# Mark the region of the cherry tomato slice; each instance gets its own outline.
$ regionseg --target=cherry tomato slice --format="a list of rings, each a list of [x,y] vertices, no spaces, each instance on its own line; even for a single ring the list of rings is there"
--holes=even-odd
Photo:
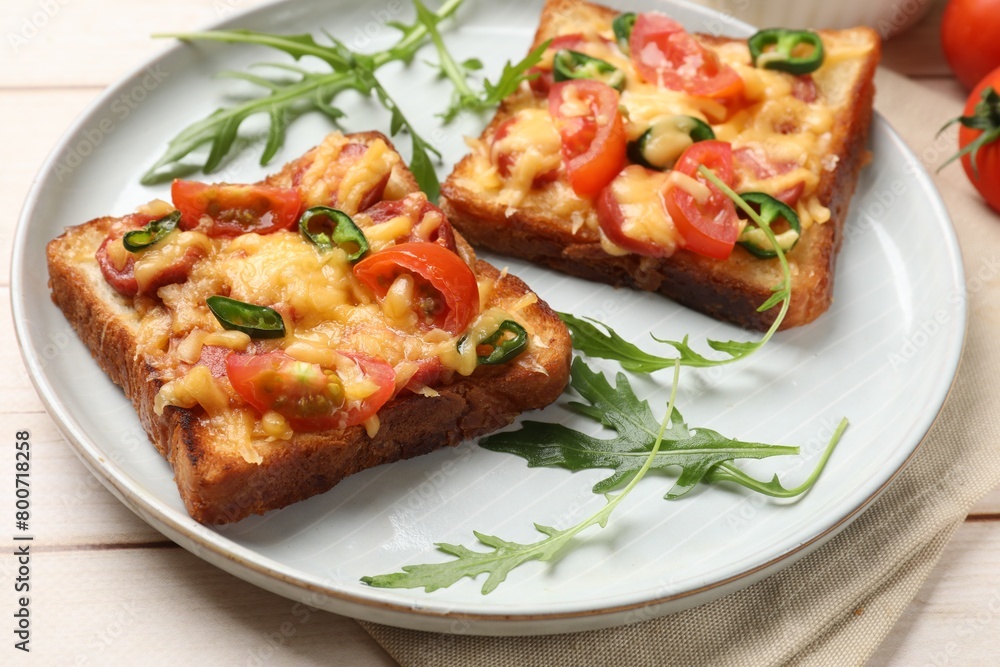
[[[571,186],[579,196],[594,197],[615,177],[625,164],[627,141],[622,117],[618,108],[619,98],[617,91],[606,84],[595,80],[581,79],[561,82],[553,85],[549,94],[549,110],[562,139],[562,154]]]
[[[265,234],[282,229],[288,229],[297,223],[301,206],[298,190],[259,185],[209,184],[175,179],[171,191],[173,203],[181,213],[180,227],[185,230],[191,230],[203,225],[202,218],[207,217],[211,222],[203,229],[209,236],[218,237],[235,236],[250,232]]]
[[[714,51],[704,46],[675,21],[656,13],[638,14],[630,40],[630,50],[632,61],[641,77],[646,81],[674,90],[681,90],[693,95],[719,99],[736,97],[743,91],[743,82],[734,69],[721,62]]]
[[[435,243],[409,242],[396,245],[368,256],[355,265],[353,271],[358,280],[372,290],[379,299],[383,298],[399,275],[410,274],[415,280],[414,298],[419,324],[427,328],[438,327],[456,336],[464,331],[479,312],[479,289],[474,273],[458,255]]]
[[[734,181],[733,157],[730,143],[714,140],[693,143],[681,156],[673,169],[693,178],[709,188],[709,196],[703,201],[699,201],[691,194],[675,184],[669,185],[664,195],[664,200],[667,210],[684,241],[684,247],[693,252],[717,259],[726,259],[731,253],[739,233],[739,223],[733,202],[698,172],[698,166],[705,164],[722,182],[731,187]]]
[[[327,369],[319,365],[298,361],[281,351],[253,355],[232,353],[226,357],[226,373],[235,391],[251,406],[261,414],[270,410],[282,415],[293,429],[299,431],[314,431],[348,427],[361,423],[376,413],[390,398],[394,390],[395,372],[387,362],[378,358],[351,352],[340,353],[355,362],[362,376],[376,385],[375,391],[361,401],[345,401],[343,393],[343,381],[333,369]]]

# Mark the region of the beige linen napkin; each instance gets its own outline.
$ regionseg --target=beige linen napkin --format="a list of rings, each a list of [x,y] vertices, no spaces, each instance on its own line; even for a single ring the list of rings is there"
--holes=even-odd
[[[994,341],[1000,325],[1000,217],[984,206],[958,166],[954,164],[935,177],[958,232],[964,256],[969,296],[969,327],[963,361],[950,396],[935,425],[910,464],[876,503],[846,530],[810,556],[758,584],[698,608],[635,625],[576,634],[536,637],[505,637],[449,636],[362,623],[363,627],[402,665],[423,667],[461,665],[575,665],[859,664],[869,657],[922,584],[971,506],[1000,481],[1000,406],[994,397],[1000,370],[1000,348]],[[935,131],[960,111],[953,102],[891,72],[879,72],[877,106],[931,172],[954,150],[954,133],[935,141]]]

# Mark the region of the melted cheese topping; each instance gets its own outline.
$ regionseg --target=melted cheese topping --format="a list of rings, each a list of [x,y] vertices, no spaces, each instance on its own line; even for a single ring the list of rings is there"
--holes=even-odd
[[[581,33],[589,40],[572,48],[610,63],[626,74],[626,85],[620,99],[629,140],[637,139],[658,120],[666,116],[687,115],[710,123],[718,139],[731,143],[734,150],[748,150],[762,157],[761,163],[773,167],[758,173],[751,169],[740,169],[736,192],[761,191],[775,196],[793,188],[803,188],[796,206],[803,228],[828,220],[831,214],[815,194],[824,173],[837,167],[830,153],[837,106],[845,100],[824,99],[824,82],[835,64],[865,55],[867,49],[852,43],[825,43],[826,55],[823,66],[812,74],[821,93],[814,102],[805,102],[793,96],[794,77],[786,73],[752,67],[746,42],[730,42],[712,47],[721,61],[734,69],[744,81],[746,105],[733,113],[718,101],[671,90],[641,80],[629,57],[621,52],[613,42],[610,26],[596,17],[589,21],[564,27],[562,33]],[[568,185],[562,171],[558,180],[540,185],[518,173],[519,162],[526,162],[525,171],[537,175],[543,146],[553,160],[559,157],[561,143],[541,140],[534,126],[541,126],[548,115],[548,100],[523,88],[506,101],[518,117],[531,118],[531,124],[518,122],[501,142],[518,142],[514,135],[523,134],[519,145],[537,145],[537,153],[511,153],[517,161],[506,179],[495,170],[498,152],[496,145],[490,148],[483,142],[471,142],[476,177],[464,177],[459,184],[478,193],[489,194],[508,207],[508,217],[530,196],[531,207],[571,219],[574,234],[582,228],[599,229],[592,203],[577,196]],[[574,100],[563,100],[562,113],[574,113]],[[540,64],[550,67],[554,51],[548,51]],[[664,145],[664,154],[676,152],[678,146]],[[604,243],[612,253],[622,250]]]
[[[621,211],[622,219],[621,232],[630,238],[653,243],[664,249],[664,255],[672,254],[679,242],[679,235],[663,205],[661,195],[669,178],[666,173],[655,172],[636,165],[628,165],[611,184],[612,191]],[[602,244],[610,254],[622,254],[624,251],[607,239],[602,232]],[[707,189],[703,184],[688,177],[684,177],[696,186]],[[683,176],[676,172],[668,172],[673,176]]]
[[[339,352],[354,352],[384,360],[395,369],[398,390],[429,360],[438,359],[445,370],[467,376],[477,368],[475,344],[492,334],[503,319],[521,320],[517,312],[534,302],[534,294],[506,309],[495,308],[496,280],[478,276],[480,313],[465,332],[458,334],[418,326],[413,278],[404,273],[397,278],[385,298],[378,299],[355,278],[345,252],[337,247],[323,252],[295,229],[262,235],[250,233],[231,238],[211,238],[200,232],[174,232],[154,246],[135,255],[135,277],[140,285],[171,269],[194,248],[199,256],[185,265],[186,280],[158,288],[157,299],[137,296],[133,303],[139,316],[137,354],[149,359],[163,385],[156,395],[154,409],[160,415],[167,406],[203,409],[208,420],[247,461],[260,462],[263,443],[291,438],[292,429],[281,415],[272,411],[259,415],[245,404],[225,375],[214,377],[210,365],[198,364],[206,345],[260,354],[280,350],[301,363],[318,364],[336,375],[346,403],[356,405],[380,389],[353,359]],[[445,220],[439,212],[427,209],[426,196],[420,193],[406,195],[399,215],[376,225],[367,214],[353,218],[370,240],[373,252],[409,239],[412,231],[429,238]],[[282,315],[286,330],[285,338],[253,341],[246,333],[224,330],[206,305],[207,296],[221,294],[246,303],[270,306]],[[371,165],[394,163],[375,141],[354,165],[342,171],[353,180],[324,185],[307,174],[302,191],[353,193],[367,180],[350,174],[379,174]],[[321,174],[336,162],[344,141],[336,135],[319,148],[309,170]],[[378,416],[367,419],[363,426],[373,436],[379,428]],[[475,343],[459,350],[459,341],[464,338]],[[422,394],[434,395],[432,388],[417,387]]]
[[[561,146],[561,139],[547,110],[530,108],[517,111],[514,116],[513,126],[504,137],[494,142],[491,149],[491,159],[494,164],[498,164],[500,156],[509,155],[514,161],[510,168],[507,182],[500,195],[500,200],[505,206],[516,207],[531,190],[535,179],[539,176],[559,169],[562,165]]]
[[[330,135],[315,151],[312,163],[303,175],[299,186],[306,206],[332,205],[350,215],[354,215],[376,185],[389,179],[393,169],[400,161],[399,155],[390,149],[383,140],[377,139],[368,144],[364,153],[359,156],[341,154],[350,142],[339,132]]]

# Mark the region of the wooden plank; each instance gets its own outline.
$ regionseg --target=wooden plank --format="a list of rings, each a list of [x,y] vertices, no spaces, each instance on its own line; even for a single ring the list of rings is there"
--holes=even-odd
[[[135,2],[128,0],[104,0],[99,4],[63,0],[4,0],[3,38],[5,43],[0,50],[0,87],[77,86],[106,86],[155,53],[166,49],[170,41],[151,39],[152,33],[188,31],[206,26],[241,10],[262,4],[267,0],[174,0],[170,2]],[[77,62],[85,59],[86,67],[67,67],[67,63]]]
[[[944,58],[940,37],[940,20],[947,0],[932,0],[934,4],[920,22],[905,32],[887,41],[884,45],[882,62],[884,66],[906,75],[924,77],[935,76],[950,77],[951,73]],[[908,3],[920,7],[924,6],[925,2]]]
[[[32,486],[30,532],[47,545],[62,547],[77,545],[114,545],[162,542],[165,538],[126,508],[88,471],[47,414],[26,373],[10,325],[6,323],[0,331],[0,366],[8,370],[0,379],[0,432],[10,439],[16,431],[27,430],[31,433],[31,482]],[[0,290],[0,321],[11,323],[9,289],[3,286]],[[2,457],[5,471],[14,468],[14,449],[6,448]]]
[[[83,665],[170,664],[185,665],[236,664],[357,665],[361,667],[388,667],[396,664],[353,620],[318,610],[265,591],[214,568],[178,547],[77,552],[46,552],[44,540],[32,544],[30,594],[31,658],[39,664]]]
[[[84,109],[99,93],[99,89],[74,89],[66,91],[51,90],[29,91],[5,91],[0,109],[0,145],[5,146],[5,157],[0,163],[0,246],[0,285],[8,286],[10,271],[10,249],[17,220],[30,187],[44,160],[65,130]],[[83,221],[67,221],[68,225]]]
[[[1000,516],[1000,486],[979,501],[972,509],[970,513],[970,519],[977,520],[975,519],[983,520],[989,518],[994,518]]]
[[[887,638],[870,660],[870,665],[979,665],[994,664],[1000,651],[1000,534],[1000,523],[964,523],[947,547],[939,563]]]
[[[243,10],[262,4],[266,0],[178,0],[168,3],[103,0],[99,10],[92,5],[64,0],[5,0],[4,39],[7,43],[0,50],[0,87],[75,86],[105,86],[150,56],[166,48],[167,42],[150,38],[152,33],[190,30],[202,27]],[[940,76],[949,74],[942,55],[938,31],[944,0],[934,0],[934,6],[917,25],[886,43],[884,62],[890,68],[913,76]],[[65,63],[86,58],[87,68],[69,68]]]

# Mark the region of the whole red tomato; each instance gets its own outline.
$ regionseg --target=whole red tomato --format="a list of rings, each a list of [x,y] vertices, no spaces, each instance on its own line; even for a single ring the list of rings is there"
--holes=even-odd
[[[949,65],[961,83],[967,88],[971,88],[996,67],[1000,67],[1000,0],[949,0],[942,17],[941,36],[944,53]]]
[[[967,98],[963,116],[955,120],[960,123],[959,142],[961,160],[968,178],[993,209],[1000,212],[1000,93],[1000,67],[983,78]]]

